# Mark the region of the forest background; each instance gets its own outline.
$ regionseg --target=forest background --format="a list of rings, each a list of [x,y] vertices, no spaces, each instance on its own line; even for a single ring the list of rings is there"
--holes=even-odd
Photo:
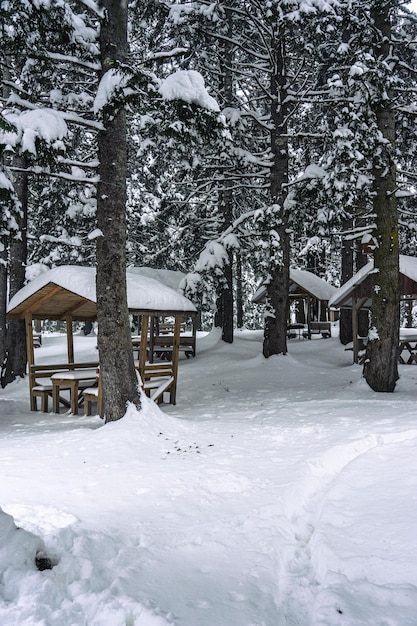
[[[374,261],[387,281],[375,297],[373,324],[380,334],[370,347],[368,383],[377,390],[392,390],[397,374],[395,364],[387,372],[387,357],[398,338],[398,295],[392,276],[398,276],[398,252],[416,255],[416,62],[416,15],[400,0],[375,1],[297,0],[193,2],[130,1],[128,8],[114,0],[97,3],[92,0],[19,2],[12,0],[1,3],[1,133],[0,356],[3,386],[25,370],[26,356],[22,324],[6,323],[6,302],[26,281],[44,269],[63,264],[103,265],[107,255],[106,280],[113,275],[120,280],[125,263],[185,271],[185,294],[214,316],[226,342],[232,342],[234,327],[259,328],[265,315],[264,357],[286,352],[289,267],[307,269],[335,284],[344,282],[367,261],[359,245],[372,236],[377,243]],[[261,279],[268,287],[265,311],[252,307],[251,296]],[[341,341],[352,339],[348,318],[341,318]],[[108,346],[102,338],[100,358],[105,376]],[[118,231],[104,232],[112,208]],[[117,248],[117,260],[105,246]],[[111,168],[117,162],[117,181]]]

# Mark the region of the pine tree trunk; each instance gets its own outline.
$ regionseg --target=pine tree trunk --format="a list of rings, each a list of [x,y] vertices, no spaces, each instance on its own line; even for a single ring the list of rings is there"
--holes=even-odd
[[[219,295],[217,302],[218,306],[218,314],[216,320],[216,326],[221,327],[222,331],[222,340],[228,343],[233,343],[234,335],[234,328],[233,317],[234,309],[233,286],[233,255],[229,252],[228,256],[229,262],[223,269],[223,276],[225,284],[221,285]],[[225,106],[232,106],[233,102],[233,81],[232,70],[233,62],[232,58],[233,52],[232,40],[233,34],[233,20],[231,12],[226,8],[227,30],[228,39],[223,42],[223,48],[220,60],[220,72],[222,81],[221,90],[223,101]],[[219,209],[221,216],[223,232],[231,225],[233,219],[233,194],[226,179],[221,183],[223,188],[219,190]]]
[[[7,330],[6,321],[7,299],[7,252],[6,248],[0,240],[0,375],[2,378],[3,368],[5,363],[6,353],[6,344]]]
[[[353,244],[352,240],[346,239],[342,239],[341,258],[341,285],[345,284],[353,275],[354,271],[354,259]],[[343,346],[353,341],[352,322],[352,311],[349,309],[341,309],[339,319],[339,339]],[[343,223],[343,230],[352,229],[352,221]]]
[[[379,130],[386,142],[380,144],[380,156],[376,156],[373,171],[374,180],[373,187],[375,193],[373,206],[376,217],[376,229],[373,234],[379,244],[374,254],[375,267],[380,271],[375,275],[372,301],[372,317],[369,342],[367,348],[364,375],[368,385],[376,392],[393,392],[398,377],[399,311],[399,256],[397,200],[395,195],[396,183],[396,171],[392,151],[395,140],[395,130],[394,113],[391,100],[382,97],[374,109]],[[390,53],[390,43],[391,33],[388,3],[376,3],[371,11],[380,40],[375,51],[375,56],[387,59]]]
[[[104,119],[105,129],[99,133],[98,140],[100,182],[97,191],[97,224],[103,235],[97,239],[97,275],[96,284],[98,327],[98,343],[103,396],[103,405],[106,422],[117,420],[123,417],[126,411],[127,403],[131,402],[140,408],[140,401],[131,340],[126,288],[126,121],[124,109],[118,109],[113,116]],[[105,16],[101,24],[100,39],[100,49],[103,74],[111,68],[116,60],[124,60],[127,53],[127,4],[116,0],[104,0]]]
[[[236,278],[236,306],[237,328],[242,329],[244,324],[243,303],[243,288],[242,267],[242,263],[241,254],[238,250],[236,257],[236,270],[235,274]]]
[[[17,220],[20,239],[14,238],[10,243],[9,280],[9,298],[13,297],[25,284],[25,272],[27,261],[27,226],[28,182],[27,174],[22,172],[15,175],[14,187],[21,204],[21,212]],[[23,377],[26,372],[27,357],[25,320],[10,320],[7,327],[6,356],[1,375],[1,382],[2,388],[19,377]],[[24,169],[26,165],[25,160],[15,157],[14,164]]]
[[[270,176],[270,196],[271,204],[269,212],[270,220],[268,225],[270,246],[269,251],[269,281],[267,285],[266,302],[266,312],[263,347],[263,355],[267,358],[273,355],[287,353],[287,326],[289,311],[289,287],[290,241],[288,231],[288,219],[285,204],[286,196],[285,185],[288,181],[288,145],[286,119],[287,119],[285,61],[284,43],[283,38],[278,41],[274,40],[271,49],[275,55],[274,64],[275,72],[271,79],[271,90],[273,97],[271,104],[271,148],[273,159]]]

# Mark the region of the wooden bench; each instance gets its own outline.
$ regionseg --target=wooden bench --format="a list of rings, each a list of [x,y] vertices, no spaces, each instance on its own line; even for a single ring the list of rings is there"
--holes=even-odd
[[[303,331],[303,335],[306,339],[309,335],[316,334],[321,334],[323,338],[327,338],[331,337],[331,322],[327,321],[311,321],[309,326],[309,330]]]
[[[99,369],[97,367],[96,382],[96,386],[92,387],[88,387],[82,391],[84,402],[84,413],[87,417],[93,415],[93,409],[92,411],[93,403],[97,405],[97,413],[102,419],[104,416],[102,402],[101,385],[99,373]]]
[[[51,375],[61,372],[67,372],[75,369],[90,368],[96,368],[98,363],[73,363],[71,364],[52,364],[38,365],[32,364],[29,369],[30,406],[32,411],[38,411],[37,398],[41,398],[41,410],[48,413],[48,400],[53,394],[53,385],[51,379]],[[60,396],[58,401],[68,408],[71,406],[69,401]],[[65,388],[70,390],[70,385]]]
[[[153,354],[170,360],[172,358],[173,342],[173,335],[159,335],[154,337],[153,342]],[[191,356],[195,357],[196,351],[196,340],[195,336],[189,335],[180,335],[179,346],[179,351],[184,353],[187,358]]]
[[[169,392],[170,396],[170,403],[175,404],[175,397],[176,393],[175,384],[175,380],[172,361],[167,363],[152,364],[146,363],[145,368],[143,384],[144,391],[149,398],[158,403],[163,403],[163,393]],[[97,404],[97,413],[100,417],[104,416],[102,400],[102,394],[99,373],[97,369],[97,386],[84,389],[82,393],[84,401],[84,414],[90,417],[93,413],[93,405]]]
[[[41,347],[42,343],[42,335],[40,334],[35,334],[34,332],[33,337],[33,344],[34,348],[38,348]]]
[[[175,405],[175,379],[172,362],[168,362],[166,363],[151,364],[147,363],[145,366],[143,385],[144,392],[153,400],[160,404],[163,400],[163,394],[168,391],[170,395],[170,403]]]

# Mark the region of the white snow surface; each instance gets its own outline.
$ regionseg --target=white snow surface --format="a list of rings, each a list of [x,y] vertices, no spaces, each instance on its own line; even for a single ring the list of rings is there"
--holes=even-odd
[[[200,73],[194,70],[180,70],[175,72],[162,81],[159,88],[159,91],[165,100],[182,100],[186,102],[196,104],[211,111],[219,112],[220,108],[216,101],[208,92],[205,86],[204,79]]]
[[[196,312],[194,305],[186,298],[167,285],[132,269],[127,269],[127,292],[128,306],[130,310],[145,310],[191,312]],[[66,265],[44,271],[17,292],[8,305],[9,312],[36,292],[49,283],[54,283],[93,302],[96,302],[95,276],[96,272],[94,267],[72,266]]]
[[[125,418],[105,426],[99,417],[30,413],[26,380],[19,380],[0,391],[1,436],[0,527],[0,625],[5,626],[353,626],[414,626],[417,622],[417,485],[416,366],[400,365],[400,377],[395,394],[374,394],[361,377],[361,371],[336,338],[289,341],[289,355],[265,359],[261,356],[262,332],[239,331],[232,346],[221,342],[217,330],[198,338],[196,358],[180,358],[177,406],[157,406],[145,398],[140,413],[129,406]],[[38,363],[52,362],[66,353],[66,339],[62,335],[46,334],[35,355]],[[75,336],[76,358],[88,361],[95,353],[95,337]],[[38,552],[49,557],[54,567],[40,572],[33,562]]]

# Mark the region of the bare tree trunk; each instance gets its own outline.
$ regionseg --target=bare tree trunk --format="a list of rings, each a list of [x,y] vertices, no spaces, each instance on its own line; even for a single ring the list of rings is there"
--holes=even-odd
[[[28,205],[28,177],[25,172],[15,173],[14,182],[14,191],[20,202],[20,213],[16,216],[18,235],[10,239],[9,246],[9,259],[7,259],[7,249],[3,255],[4,264],[2,268],[1,289],[2,307],[5,313],[7,297],[12,298],[25,284],[25,272],[27,261],[27,227]],[[25,322],[21,320],[10,320],[8,324],[5,316],[1,323],[0,354],[1,358],[0,362],[1,368],[0,378],[2,388],[17,378],[25,376],[27,357]],[[5,79],[12,82],[11,70],[12,58],[6,54],[2,65]],[[25,158],[15,155],[13,159],[13,164],[24,170],[27,164]],[[10,92],[9,86],[3,85],[3,95],[6,99]],[[7,278],[9,278],[9,290],[7,295]]]
[[[97,239],[97,278],[96,282],[98,325],[98,343],[103,394],[103,405],[106,422],[117,420],[124,416],[128,401],[140,408],[140,400],[134,363],[127,302],[126,277],[126,122],[124,109],[118,109],[113,115],[109,115],[104,119],[105,129],[99,133],[98,139],[100,180],[97,195],[97,224],[103,235]],[[103,0],[102,4],[105,10],[105,16],[101,23],[100,38],[100,50],[103,74],[125,59],[127,54],[127,4],[118,0]]]
[[[285,58],[284,41],[282,36],[281,41],[274,41],[271,46],[275,57],[273,66],[275,70],[271,79],[271,90],[273,97],[271,104],[271,149],[273,157],[273,163],[270,176],[270,194],[271,204],[269,213],[271,220],[268,225],[270,241],[269,256],[269,270],[270,278],[267,285],[266,302],[266,312],[263,349],[263,354],[266,358],[276,354],[287,354],[287,325],[289,310],[289,277],[290,255],[290,241],[288,233],[288,219],[285,204],[286,196],[285,185],[288,181],[288,145],[286,120],[287,116],[286,93]]]
[[[341,285],[345,284],[353,275],[354,271],[354,245],[352,240],[346,239],[342,239],[341,256]],[[352,322],[352,311],[349,309],[341,309],[339,319],[339,339],[342,344],[345,345],[353,341]],[[352,221],[343,223],[343,229],[347,230],[352,228]]]
[[[28,177],[25,172],[15,174],[14,189],[21,203],[20,214],[17,218],[19,234],[19,238],[14,238],[10,243],[9,278],[9,298],[13,297],[25,284],[25,273],[27,261],[27,226],[28,204]],[[7,327],[6,356],[1,375],[1,384],[3,388],[18,377],[23,377],[26,372],[27,357],[25,320],[9,320]],[[16,156],[13,163],[24,169],[27,161]]]
[[[376,217],[376,229],[373,233],[379,243],[374,255],[375,268],[380,271],[375,275],[372,301],[372,320],[364,370],[364,375],[368,384],[374,391],[385,392],[393,392],[398,377],[399,311],[399,256],[397,200],[395,195],[396,183],[396,171],[392,150],[395,140],[395,124],[392,103],[389,99],[383,99],[381,94],[380,100],[375,107],[378,128],[386,142],[380,142],[380,155],[375,157],[373,172],[374,179],[373,188],[375,193],[373,206]],[[390,45],[391,33],[389,4],[377,2],[371,12],[379,38],[379,43],[375,47],[375,56],[385,62],[391,54]]]
[[[222,328],[222,340],[228,343],[233,343],[234,334],[233,313],[234,309],[233,286],[233,255],[229,251],[228,258],[228,263],[224,268],[223,272],[224,278],[224,283],[220,286],[217,301],[217,314],[215,318],[215,325]],[[233,59],[233,47],[231,42],[233,37],[233,20],[231,12],[226,8],[225,10],[228,28],[227,31],[228,38],[223,43],[223,48],[220,63],[220,72],[222,79],[221,90],[225,106],[232,106],[233,102],[233,77],[232,73]],[[233,193],[225,179],[222,184],[223,188],[219,190],[219,208],[222,219],[222,229],[225,230],[231,225],[233,218]]]
[[[243,286],[242,267],[242,263],[241,254],[238,250],[236,257],[236,270],[235,274],[236,278],[236,306],[237,324],[237,328],[242,329],[244,324],[243,303]]]
[[[6,320],[7,298],[7,250],[3,243],[0,240],[0,370],[2,373],[6,357],[6,347],[7,327]]]

